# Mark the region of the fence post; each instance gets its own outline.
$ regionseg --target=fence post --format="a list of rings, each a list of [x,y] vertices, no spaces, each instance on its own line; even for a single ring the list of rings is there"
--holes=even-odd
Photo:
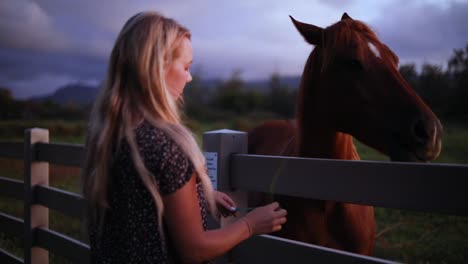
[[[227,194],[235,201],[238,208],[247,209],[247,192],[239,190],[235,190],[231,188],[230,179],[230,157],[232,153],[243,154],[247,153],[248,141],[246,132],[237,131],[224,129],[222,130],[210,131],[203,133],[203,148],[206,160],[208,172],[214,188]],[[222,218],[220,222],[221,227],[234,221],[245,214],[247,210],[242,210],[237,214],[237,218],[230,217],[228,218]],[[221,258],[216,262],[227,262],[228,260]]]
[[[49,213],[48,208],[41,205],[36,205],[34,199],[34,185],[49,185],[49,164],[46,162],[37,162],[36,159],[35,143],[49,143],[49,132],[47,129],[33,128],[25,130],[24,141],[24,263],[49,263],[49,254],[47,250],[38,247],[34,247],[34,228],[39,227],[44,227],[48,228],[48,223]]]

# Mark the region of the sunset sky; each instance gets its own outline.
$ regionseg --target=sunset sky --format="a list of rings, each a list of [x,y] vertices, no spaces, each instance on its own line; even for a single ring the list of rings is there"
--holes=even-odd
[[[344,11],[352,17],[365,22],[375,30],[380,39],[400,56],[401,63],[430,63],[444,67],[454,48],[460,49],[468,45],[468,0],[449,1],[423,0],[287,0],[241,0],[237,1],[203,0],[130,0],[0,0],[0,87],[10,88],[16,98],[24,98],[50,93],[62,85],[78,82],[96,84],[103,79],[108,57],[114,41],[124,22],[135,13],[144,10],[153,10],[175,19],[191,30],[194,50],[194,66],[204,79],[227,78],[236,70],[241,70],[241,77],[247,80],[269,78],[273,72],[288,76],[300,75],[307,56],[313,47],[305,43],[293,26],[288,15],[307,23],[325,27],[339,20]]]

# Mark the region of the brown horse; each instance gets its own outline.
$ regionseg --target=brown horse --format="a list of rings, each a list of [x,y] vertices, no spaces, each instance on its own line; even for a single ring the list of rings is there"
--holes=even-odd
[[[305,65],[297,98],[296,116],[294,121],[268,121],[249,132],[249,153],[255,154],[355,160],[360,159],[353,143],[353,136],[367,145],[387,155],[394,161],[429,161],[438,157],[441,147],[441,138],[442,126],[431,110],[411,88],[398,71],[398,57],[384,44],[378,39],[373,31],[362,22],[354,20],[344,13],[340,21],[324,29],[316,26],[299,22],[291,18],[296,28],[308,43],[315,46]],[[374,242],[375,226],[373,207],[346,203],[281,196],[275,196],[282,206],[288,210],[288,221],[278,235],[287,238],[367,255],[372,254]],[[249,196],[249,203],[253,205],[266,202],[272,198],[267,194],[258,194]]]

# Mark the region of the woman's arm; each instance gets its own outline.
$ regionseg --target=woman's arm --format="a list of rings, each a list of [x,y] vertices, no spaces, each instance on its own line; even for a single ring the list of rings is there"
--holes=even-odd
[[[279,230],[282,224],[286,221],[285,217],[286,213],[284,210],[276,210],[278,206],[271,205],[263,207],[252,215],[251,219],[244,219],[247,221],[237,221],[221,229],[205,231],[202,226],[202,220],[197,196],[196,183],[196,176],[194,173],[191,178],[183,187],[172,193],[163,197],[165,207],[164,216],[169,229],[169,233],[184,263],[197,263],[210,260],[225,253],[238,244],[249,237],[254,234],[271,232]]]

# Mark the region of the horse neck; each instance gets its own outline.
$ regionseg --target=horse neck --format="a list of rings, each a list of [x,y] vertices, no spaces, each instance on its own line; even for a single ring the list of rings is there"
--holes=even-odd
[[[312,128],[304,125],[298,132],[299,133],[298,148],[299,156],[304,157],[351,160],[358,160],[359,158],[351,135],[331,130],[323,130],[317,127]]]
[[[306,157],[337,159],[355,160],[359,159],[356,149],[354,145],[352,136],[338,131],[332,128],[330,117],[320,113],[314,100],[314,92],[321,88],[320,74],[321,68],[321,56],[316,47],[309,57],[303,72],[299,91],[297,99],[296,119],[298,140],[296,142],[296,148],[299,156]]]

